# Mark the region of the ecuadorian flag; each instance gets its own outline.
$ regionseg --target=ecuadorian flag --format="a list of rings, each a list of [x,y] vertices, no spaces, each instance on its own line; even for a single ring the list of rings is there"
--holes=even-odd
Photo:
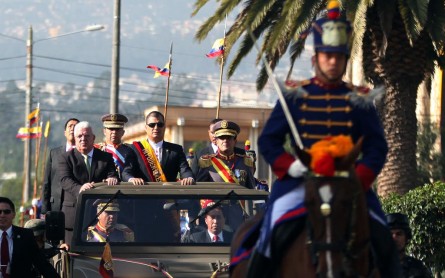
[[[168,61],[162,69],[154,65],[150,65],[146,67],[155,70],[155,73],[154,78],[158,78],[160,76],[168,76],[169,74],[169,63]]]
[[[212,48],[208,54],[206,54],[206,57],[210,58],[214,58],[219,56],[223,54],[224,54],[224,39],[217,39],[214,43],[212,47]]]

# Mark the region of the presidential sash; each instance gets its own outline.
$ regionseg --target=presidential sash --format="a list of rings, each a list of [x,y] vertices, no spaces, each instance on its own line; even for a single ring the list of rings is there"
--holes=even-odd
[[[158,182],[166,182],[167,180],[164,173],[163,174],[162,168],[158,160],[154,150],[148,142],[149,141],[143,140],[145,141],[138,141],[132,142],[141,157],[143,158],[144,165],[152,180]]]
[[[116,167],[116,169],[119,175],[120,178],[123,171],[125,163],[125,159],[123,155],[119,152],[115,146],[108,144],[104,143],[100,143],[94,146],[105,152],[112,154],[113,160]]]
[[[210,158],[213,166],[217,172],[225,182],[230,183],[235,183],[239,185],[240,184],[238,180],[233,173],[224,162],[220,159],[214,156],[213,156]]]

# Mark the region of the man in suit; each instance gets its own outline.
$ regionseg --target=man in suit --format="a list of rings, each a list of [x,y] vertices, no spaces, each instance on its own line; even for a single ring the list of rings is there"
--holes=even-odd
[[[216,204],[211,200],[201,200],[203,210],[204,209],[211,209],[205,215],[205,223],[207,227],[207,230],[191,234],[189,238],[186,242],[191,243],[230,243],[233,237],[233,232],[223,230],[225,223],[225,219],[222,208],[218,206],[210,208]]]
[[[151,111],[146,117],[146,124],[145,128],[147,135],[147,140],[141,141],[134,141],[132,147],[137,155],[139,164],[137,177],[141,177],[144,181],[161,182],[167,181],[176,182],[179,174],[181,185],[190,185],[195,183],[194,176],[189,166],[182,146],[164,141],[165,123],[163,114],[157,111]]]
[[[104,152],[98,149],[94,148],[94,143],[95,137],[91,125],[87,122],[79,122],[75,127],[74,131],[76,148],[63,154],[60,159],[58,168],[61,184],[65,194],[62,206],[62,210],[65,214],[65,242],[69,244],[71,243],[77,200],[77,198],[81,192],[95,187],[94,186],[95,182],[105,182],[109,185],[116,185],[118,182],[118,177],[111,154]]]
[[[63,203],[64,193],[60,184],[60,179],[58,175],[57,176],[58,159],[63,153],[75,148],[74,127],[80,121],[75,118],[70,118],[65,122],[64,131],[64,135],[66,139],[65,146],[61,146],[51,149],[50,151],[45,170],[44,182],[42,188],[41,199],[42,201],[41,216],[44,220],[45,214],[49,211],[60,211]]]
[[[15,206],[9,198],[4,197],[0,197],[0,233],[1,237],[0,250],[1,250],[0,257],[1,264],[0,268],[0,272],[3,278],[10,278],[33,277],[32,272],[33,266],[45,277],[60,277],[54,268],[47,260],[35,241],[32,230],[12,225],[13,220],[15,216]]]
[[[134,169],[138,167],[136,155],[130,146],[122,142],[122,138],[125,133],[124,126],[128,121],[127,117],[121,114],[115,113],[102,116],[103,130],[105,141],[94,146],[106,152],[112,154],[120,180],[126,182],[131,182],[135,185],[144,185],[144,179],[135,177]]]

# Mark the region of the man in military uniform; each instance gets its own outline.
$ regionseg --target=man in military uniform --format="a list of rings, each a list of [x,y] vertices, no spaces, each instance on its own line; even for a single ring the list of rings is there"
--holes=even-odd
[[[102,117],[103,127],[103,131],[105,138],[105,142],[100,143],[95,146],[101,150],[112,154],[120,180],[126,182],[131,182],[135,185],[144,185],[144,179],[135,177],[134,173],[134,169],[138,167],[136,155],[130,146],[122,143],[122,138],[125,133],[124,126],[128,121],[127,117],[121,114],[107,114]]]
[[[255,180],[253,176],[253,158],[244,154],[235,153],[235,145],[237,141],[237,136],[240,132],[240,128],[236,123],[229,121],[223,120],[216,123],[213,127],[213,132],[216,138],[216,142],[218,149],[216,153],[204,155],[199,158],[199,169],[197,175],[197,181],[201,182],[204,181],[235,183],[251,189],[255,188]]]
[[[105,208],[102,212],[98,217],[98,221],[96,225],[88,227],[87,241],[92,242],[106,242],[107,240],[111,242],[134,242],[134,233],[130,228],[123,224],[118,224],[117,221],[118,221],[119,205],[116,201],[111,202],[106,206],[108,200],[100,200],[102,199],[96,201],[93,205],[97,206],[97,214],[105,207]]]
[[[237,141],[237,136],[240,132],[240,128],[236,123],[229,121],[223,120],[214,124],[212,131],[215,135],[218,148],[215,154],[208,154],[204,155],[199,158],[199,169],[197,175],[197,181],[201,182],[205,181],[210,182],[221,182],[232,183],[240,185],[250,189],[254,189],[256,184],[253,174],[253,162],[252,157],[245,154],[240,154],[235,152],[235,145]],[[244,220],[244,214],[242,204],[240,202],[227,204],[223,209],[227,219],[227,225],[235,231]]]
[[[402,276],[408,278],[408,277],[423,278],[427,278],[432,277],[431,273],[424,265],[421,261],[417,259],[406,254],[406,247],[412,237],[412,232],[409,225],[408,219],[406,215],[401,213],[391,213],[386,215],[387,222],[396,245],[399,254],[402,270]]]
[[[387,144],[381,124],[372,100],[367,94],[369,89],[356,87],[343,81],[342,78],[345,72],[349,56],[348,41],[351,31],[350,23],[339,15],[339,4],[329,1],[329,10],[326,17],[322,17],[312,24],[315,53],[311,60],[316,74],[308,81],[286,81],[284,88],[287,92],[284,94],[286,105],[301,137],[304,148],[309,149],[315,142],[329,136],[349,135],[355,143],[363,136],[362,156],[356,163],[356,173],[365,192],[370,216],[371,241],[373,249],[377,255],[378,266],[382,277],[398,277],[400,268],[395,247],[388,228],[381,223],[385,223],[385,217],[380,204],[371,187],[372,183],[383,167],[387,152]],[[292,134],[281,103],[277,103],[272,112],[258,140],[259,150],[278,178],[272,187],[268,208],[262,226],[258,244],[251,260],[248,277],[266,277],[278,258],[278,252],[275,258],[271,251],[271,241],[276,230],[284,228],[291,218],[296,228],[293,233],[296,237],[304,229],[306,222],[306,211],[298,208],[304,207],[304,173],[308,170],[299,159],[284,149],[287,134]],[[293,137],[290,145],[297,145]]]

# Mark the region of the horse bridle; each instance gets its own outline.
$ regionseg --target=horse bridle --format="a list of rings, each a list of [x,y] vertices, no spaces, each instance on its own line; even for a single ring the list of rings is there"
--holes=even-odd
[[[360,188],[354,192],[351,205],[351,213],[349,219],[349,223],[345,239],[334,242],[321,242],[313,240],[313,230],[308,217],[307,222],[307,243],[310,247],[310,255],[313,264],[317,266],[317,276],[320,272],[320,266],[318,263],[318,256],[320,251],[325,251],[342,252],[345,256],[346,260],[343,261],[343,270],[349,275],[354,275],[351,263],[365,248],[368,244],[368,240],[363,246],[360,246],[358,252],[353,253],[352,248],[357,236],[355,230],[357,223],[357,208],[359,192]],[[331,215],[329,203],[323,202],[320,208],[322,214],[327,221],[326,228],[328,231],[330,228],[330,215]],[[334,179],[351,179],[350,173],[347,171],[336,171],[332,177],[329,177],[330,180]],[[308,178],[317,179],[327,179],[328,177],[311,173]],[[323,200],[319,189],[318,193],[320,198]]]

